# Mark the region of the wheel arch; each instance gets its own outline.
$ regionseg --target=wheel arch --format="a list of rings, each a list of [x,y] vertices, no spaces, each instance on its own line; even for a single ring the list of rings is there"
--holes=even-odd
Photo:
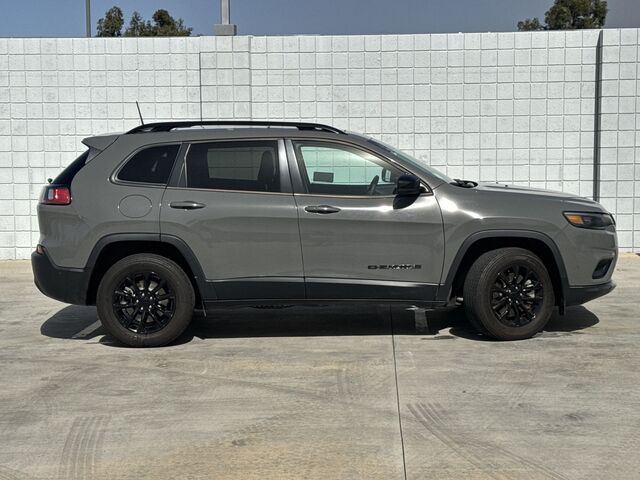
[[[213,286],[207,283],[202,269],[196,257],[186,243],[177,237],[168,235],[148,234],[116,234],[106,236],[99,240],[91,253],[85,269],[89,274],[86,298],[86,304],[95,304],[97,290],[101,279],[111,265],[121,259],[133,254],[146,253],[161,255],[174,261],[183,269],[191,281],[196,297],[196,305],[200,305],[203,301],[217,298]]]
[[[548,269],[553,283],[556,305],[560,307],[560,312],[564,313],[565,293],[568,283],[566,269],[558,247],[550,237],[541,232],[521,230],[489,230],[475,233],[469,236],[460,247],[447,273],[445,281],[438,293],[438,301],[448,302],[452,297],[460,296],[466,275],[471,265],[480,255],[495,249],[509,247],[517,247],[526,249],[537,255],[544,262]]]

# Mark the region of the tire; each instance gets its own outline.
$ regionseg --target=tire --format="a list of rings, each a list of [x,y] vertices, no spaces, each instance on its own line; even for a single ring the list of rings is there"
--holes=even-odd
[[[464,282],[463,293],[465,311],[470,322],[480,333],[499,340],[518,340],[530,338],[543,329],[551,316],[555,303],[553,285],[547,269],[539,258],[530,251],[519,248],[501,248],[483,254],[473,263]]]
[[[114,338],[126,345],[134,347],[154,347],[166,345],[177,338],[191,322],[195,301],[195,295],[191,282],[181,267],[171,260],[161,256],[152,254],[135,254],[122,259],[109,268],[101,280],[97,291],[96,304],[99,318],[106,329]]]

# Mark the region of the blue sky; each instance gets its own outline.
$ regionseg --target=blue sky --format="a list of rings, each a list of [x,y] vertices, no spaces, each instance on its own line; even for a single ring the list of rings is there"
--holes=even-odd
[[[340,34],[380,33],[414,33],[512,31],[520,18],[536,16],[542,17],[554,0],[231,0],[232,22],[237,24],[239,34],[292,34],[299,33]],[[0,19],[0,37],[84,36],[84,0],[0,0],[3,7]],[[111,6],[118,5],[124,10],[127,20],[134,9],[148,19],[157,8],[165,8],[173,15],[184,19],[186,24],[194,28],[194,34],[211,34],[215,23],[219,22],[219,0],[92,0],[92,21],[94,32],[97,20]],[[609,14],[606,27],[640,27],[640,0],[609,0]]]

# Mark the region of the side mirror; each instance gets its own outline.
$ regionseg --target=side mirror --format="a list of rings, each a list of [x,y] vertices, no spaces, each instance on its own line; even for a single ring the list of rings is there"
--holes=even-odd
[[[400,196],[416,196],[420,194],[422,190],[421,191],[420,180],[416,176],[408,174],[403,174],[398,177],[396,184],[396,194]]]
[[[387,183],[391,183],[391,176],[392,178],[391,171],[388,169],[383,167],[382,170],[381,178],[383,182]]]

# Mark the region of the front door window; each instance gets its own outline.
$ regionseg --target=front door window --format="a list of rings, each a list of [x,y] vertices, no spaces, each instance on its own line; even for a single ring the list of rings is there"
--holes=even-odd
[[[386,196],[393,195],[397,179],[403,172],[392,164],[366,151],[350,146],[341,144],[315,141],[294,141],[293,143],[300,166],[302,176],[309,194],[332,196]]]

